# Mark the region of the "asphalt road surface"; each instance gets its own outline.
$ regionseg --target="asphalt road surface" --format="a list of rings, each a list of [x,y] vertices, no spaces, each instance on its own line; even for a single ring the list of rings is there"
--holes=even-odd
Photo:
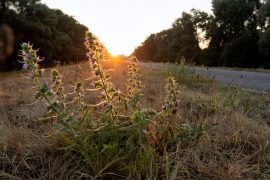
[[[270,73],[266,72],[260,72],[246,71],[230,70],[218,68],[195,67],[194,67],[196,73],[207,77],[214,78],[219,81],[228,84],[241,87],[258,90],[261,91],[270,92]],[[140,63],[140,65],[147,67],[156,68],[158,69],[167,68],[171,65],[170,64],[160,63]]]

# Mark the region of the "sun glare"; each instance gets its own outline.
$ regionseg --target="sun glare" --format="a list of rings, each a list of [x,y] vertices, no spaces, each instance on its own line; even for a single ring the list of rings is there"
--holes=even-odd
[[[121,54],[126,55],[126,56],[130,55],[131,51],[130,53],[130,50],[124,48],[126,47],[118,44],[108,43],[107,43],[106,47],[111,55],[114,57],[116,57]]]

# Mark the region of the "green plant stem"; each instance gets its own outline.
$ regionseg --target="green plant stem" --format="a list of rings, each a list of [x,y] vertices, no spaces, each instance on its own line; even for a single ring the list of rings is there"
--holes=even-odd
[[[53,111],[59,115],[60,115],[60,112],[56,109],[48,98],[48,97],[43,94],[42,95],[42,96],[45,100],[53,109]],[[35,83],[38,88],[41,89],[40,83],[39,82],[37,78],[35,76],[34,81]]]
[[[109,95],[105,84],[104,74],[102,70],[101,72],[100,62],[97,63],[98,71],[102,73],[99,75],[99,77],[100,79],[102,84],[102,88],[105,94],[106,100],[106,101],[111,103],[112,105],[112,100]],[[114,110],[109,111],[111,112],[111,116],[113,120],[113,122],[116,118],[116,116],[114,112],[112,111]]]

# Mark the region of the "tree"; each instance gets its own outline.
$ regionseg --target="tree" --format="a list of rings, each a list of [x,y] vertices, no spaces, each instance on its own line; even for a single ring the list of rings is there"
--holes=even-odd
[[[148,60],[155,61],[154,57],[155,57],[157,51],[156,42],[155,44],[156,39],[155,41],[156,36],[155,34],[151,34],[142,44],[142,45],[136,48],[134,54],[139,57],[137,58],[142,58],[144,60]]]
[[[214,27],[214,31],[218,31],[221,37],[218,37],[218,38],[220,42],[220,46],[223,47],[228,43],[229,43],[239,36],[240,36],[243,31],[247,28],[247,26],[253,23],[253,21],[256,21],[253,16],[256,9],[258,9],[260,5],[259,0],[214,0],[212,1],[213,9],[213,14],[214,12],[216,26]],[[211,37],[216,39],[216,36]]]
[[[259,0],[212,0],[213,10],[213,14],[215,15],[210,17],[206,26],[206,38],[210,39],[209,47],[209,51],[204,51],[210,54],[212,49],[216,55],[219,51],[220,57],[216,59],[217,63],[213,63],[216,64],[228,66],[253,67],[257,67],[261,62],[261,55],[259,54],[258,47],[257,43],[259,39],[259,33],[257,29],[258,25],[258,11],[261,5]],[[214,60],[209,60],[212,62]]]
[[[73,63],[85,59],[85,49],[83,45],[85,32],[89,29],[78,22],[72,17],[65,14],[61,10],[51,9],[44,4],[40,3],[40,0],[0,0],[0,8],[1,22],[8,24],[13,28],[15,36],[15,50],[12,56],[1,65],[1,70],[9,70],[18,69],[22,66],[17,62],[18,56],[17,58],[18,51],[22,42],[32,42],[35,46],[40,48],[39,54],[47,59],[42,65],[45,66],[52,66],[59,62],[63,64]]]
[[[244,31],[246,32],[241,33],[241,35],[230,43],[231,44],[227,44],[221,54],[220,58],[222,62],[222,65],[227,66],[235,67],[254,68],[258,68],[261,64],[262,58],[259,52],[259,48],[257,43],[258,41],[258,35],[257,37],[249,31]]]
[[[266,68],[270,68],[270,26],[269,22],[270,16],[270,0],[266,0],[261,7],[259,13],[259,24],[261,31],[261,35],[258,43],[260,52],[264,55],[264,60],[262,64],[262,67]]]
[[[196,59],[199,52],[200,51],[196,24],[192,15],[184,12],[180,18],[176,19],[171,28],[149,36],[143,43],[134,50],[134,54],[140,59],[145,59],[158,62],[159,61],[179,62],[183,56],[188,62],[192,62]]]

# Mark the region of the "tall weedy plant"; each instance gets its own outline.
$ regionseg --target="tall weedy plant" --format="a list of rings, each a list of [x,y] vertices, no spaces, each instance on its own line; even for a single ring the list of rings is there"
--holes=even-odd
[[[21,45],[22,49],[20,55],[22,58],[23,68],[29,72],[26,77],[33,80],[35,83],[35,88],[37,92],[36,95],[37,100],[44,100],[47,105],[48,112],[52,117],[56,117],[57,121],[57,126],[61,131],[58,132],[64,132],[71,137],[75,137],[77,133],[76,131],[79,125],[78,117],[80,116],[75,116],[76,112],[76,109],[72,108],[74,106],[67,106],[71,103],[67,101],[67,95],[64,91],[64,85],[62,81],[62,76],[59,71],[53,69],[51,72],[51,79],[50,86],[48,82],[43,83],[40,79],[44,74],[44,71],[40,69],[38,63],[44,60],[37,55],[37,50],[33,49],[32,45],[28,43],[24,43]],[[74,90],[77,94],[74,98],[81,98],[81,87],[77,85]],[[76,126],[73,126],[75,122]]]
[[[41,83],[40,81],[40,77],[42,77],[44,71],[40,69],[38,63],[44,60],[37,55],[37,50],[34,50],[32,46],[28,43],[23,43],[21,46],[22,48],[20,56],[21,56],[23,61],[19,61],[24,64],[23,65],[23,69],[25,69],[29,71],[29,73],[26,77],[34,80],[37,93],[36,96],[37,99],[44,99],[48,106],[48,110],[52,113],[53,113],[57,114],[59,119],[62,121],[66,118],[66,113],[61,109],[65,109],[64,99],[65,96],[63,92],[63,89],[61,77],[58,71],[54,70],[52,72],[52,82],[53,84],[51,89],[48,84],[49,83]],[[54,96],[56,98],[51,98]]]
[[[85,46],[87,50],[88,51],[87,56],[89,60],[90,67],[93,72],[95,79],[96,79],[94,83],[94,90],[101,90],[101,94],[100,96],[101,102],[95,105],[98,106],[102,106],[105,108],[104,113],[109,113],[111,117],[109,121],[114,123],[117,119],[117,112],[115,106],[116,100],[121,98],[120,97],[118,91],[114,88],[113,84],[109,81],[111,77],[107,71],[103,69],[102,64],[101,66],[101,61],[103,58],[103,49],[100,42],[98,40],[92,33],[88,32],[86,34],[85,42]]]
[[[165,103],[163,108],[163,112],[167,118],[168,117],[169,117],[177,112],[177,96],[178,92],[175,87],[176,87],[176,82],[174,78],[173,77],[169,77],[167,81],[166,89],[167,91],[167,97],[165,101]]]
[[[138,110],[140,107],[139,101],[141,96],[142,96],[141,87],[142,87],[139,74],[138,72],[139,70],[138,64],[137,66],[138,61],[136,57],[135,56],[131,56],[130,59],[131,62],[129,66],[128,64],[128,73],[129,77],[127,81],[127,106],[133,109],[134,110]]]

